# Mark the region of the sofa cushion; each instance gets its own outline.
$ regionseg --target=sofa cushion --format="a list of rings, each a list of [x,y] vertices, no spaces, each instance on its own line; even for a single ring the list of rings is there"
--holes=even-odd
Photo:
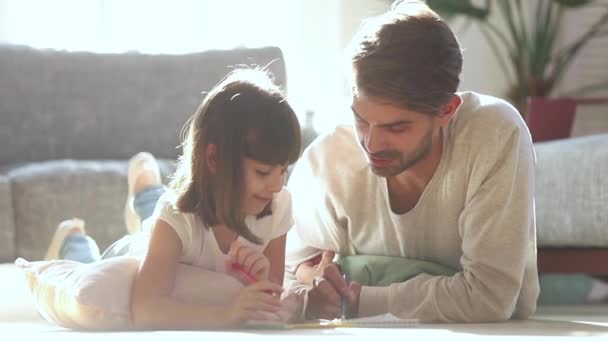
[[[539,143],[535,144],[537,159],[535,192],[536,191],[537,240],[539,247],[575,247],[608,246],[608,134],[602,134],[576,138]]]
[[[15,232],[11,186],[9,179],[6,175],[0,173],[0,262],[14,261],[15,245]]]
[[[158,55],[135,53],[109,54],[52,50],[0,44],[0,137],[0,146],[9,147],[0,149],[0,164],[58,159],[108,159],[125,160],[139,151],[148,151],[160,158],[176,159],[178,153],[179,135],[183,125],[196,109],[206,93],[237,65],[268,64],[279,85],[285,85],[285,67],[280,49],[275,47],[208,51],[181,55]]]
[[[58,160],[28,164],[15,168],[8,173],[12,182],[12,187],[16,233],[16,256],[32,260],[40,260],[44,254],[58,223],[67,218],[78,217],[85,220],[87,232],[97,241],[102,251],[113,242],[127,233],[122,216],[127,192],[127,161],[90,161]],[[160,160],[161,172],[166,177],[174,168],[170,160]]]

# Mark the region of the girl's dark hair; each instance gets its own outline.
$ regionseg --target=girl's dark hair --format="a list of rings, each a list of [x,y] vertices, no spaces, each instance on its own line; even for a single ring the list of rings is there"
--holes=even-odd
[[[263,163],[272,165],[293,164],[299,157],[301,146],[301,132],[297,116],[267,72],[255,69],[239,69],[232,72],[209,92],[187,124],[187,134],[182,144],[183,154],[179,159],[177,169],[169,186],[177,193],[177,206],[180,211],[197,214],[207,228],[221,222],[238,234],[255,243],[262,242],[246,227],[242,199],[244,189],[243,158],[247,157]],[[216,146],[215,172],[212,172],[206,156],[206,150],[209,143]],[[271,213],[269,204],[257,217],[261,217]]]
[[[351,42],[350,61],[354,71],[353,89],[355,93],[361,92],[404,108],[432,115],[439,114],[441,106],[447,104],[458,88],[463,60],[461,49],[451,29],[438,15],[422,2],[411,0],[406,1],[396,1],[388,12],[368,20]]]

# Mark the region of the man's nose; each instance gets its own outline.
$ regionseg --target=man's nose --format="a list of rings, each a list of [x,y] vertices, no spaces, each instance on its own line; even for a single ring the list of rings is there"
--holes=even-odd
[[[367,136],[365,142],[365,146],[368,152],[372,153],[372,154],[382,150],[380,135],[378,129],[373,126],[369,128]]]

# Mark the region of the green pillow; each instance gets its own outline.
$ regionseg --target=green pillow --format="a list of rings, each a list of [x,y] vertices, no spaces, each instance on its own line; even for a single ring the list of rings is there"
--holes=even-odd
[[[366,286],[387,286],[393,283],[400,283],[412,278],[420,274],[439,275],[451,276],[457,272],[457,270],[436,263],[408,258],[385,256],[361,255],[355,255],[353,256],[338,256],[335,261],[340,267],[347,277],[348,281],[355,281]]]

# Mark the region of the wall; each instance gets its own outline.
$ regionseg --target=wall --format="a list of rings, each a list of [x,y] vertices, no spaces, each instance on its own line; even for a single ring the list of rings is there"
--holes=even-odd
[[[491,51],[485,44],[482,34],[476,26],[472,25],[465,28],[462,20],[457,20],[449,24],[456,34],[463,51],[464,60],[462,80],[460,90],[472,90],[498,96],[502,96],[507,86],[506,82]],[[341,11],[346,14],[342,17],[341,40],[341,46],[345,46],[357,29],[362,19],[368,16],[381,13],[389,7],[391,1],[373,0],[341,0]],[[493,20],[498,19],[493,17]],[[498,26],[501,27],[502,23]]]
[[[7,0],[0,0],[0,41],[1,41],[5,40],[6,36],[7,28],[7,20],[8,22],[7,15]]]
[[[586,92],[575,96],[602,98],[608,100],[608,34],[593,40],[581,51],[572,64],[559,88],[557,93],[567,95],[574,89],[604,81],[605,85],[600,91]],[[572,130],[572,136],[578,136],[608,132],[608,103],[597,105],[581,105],[577,108],[577,112]],[[588,29],[589,25],[599,19],[602,12],[594,8],[586,8],[567,12],[564,18],[564,25],[561,37],[562,45],[568,44],[581,35]]]
[[[459,91],[469,90],[504,98],[508,89],[508,81],[499,64],[478,26],[474,24],[467,26],[463,20],[456,20],[450,23],[463,49],[464,64]],[[602,80],[608,80],[608,35],[592,42],[577,58],[570,71],[563,80],[563,86],[559,88],[555,95],[567,94],[567,90]],[[341,38],[340,45],[345,46],[349,39],[353,35],[362,19],[370,15],[381,13],[389,6],[390,1],[374,0],[341,0],[341,11],[344,15],[341,20]],[[579,106],[571,135],[578,136],[608,132],[608,105],[595,106]],[[590,8],[579,10],[567,11],[560,40],[562,46],[566,45],[575,37],[581,34],[586,27],[580,23],[588,23],[599,16],[597,9]],[[490,19],[499,30],[507,30],[507,25],[494,10]],[[525,1],[529,6],[523,10],[531,23],[533,10],[538,0]],[[601,97],[608,98],[608,89],[601,92],[582,94],[587,97]],[[483,3],[483,0],[472,0],[477,3]]]
[[[344,56],[345,48],[364,18],[381,13],[391,5],[389,0],[291,0],[287,3],[280,0],[258,0],[259,7],[272,13],[273,20],[271,24],[265,20],[262,26],[276,27],[266,33],[252,36],[256,42],[276,44],[283,49],[287,63],[288,93],[290,100],[302,118],[305,111],[310,110],[315,112],[315,125],[319,131],[327,131],[337,124],[350,122],[351,114],[349,109],[350,95],[345,82],[345,76],[347,64]],[[458,38],[463,49],[464,61],[462,79],[459,90],[471,90],[504,98],[508,85],[505,77],[477,25],[466,26],[464,22],[458,20],[450,23]],[[574,130],[575,136],[608,131],[608,116],[603,108],[582,108],[585,114],[578,115]],[[599,54],[591,50],[572,69],[565,80],[564,84],[577,84],[586,79],[601,76],[600,72],[585,73],[591,63],[608,60],[608,43],[604,43],[604,50]],[[6,16],[9,3],[34,3],[30,0],[0,0],[0,41],[14,34],[7,25],[17,19]],[[578,33],[575,22],[583,17],[585,21],[589,20],[584,13],[575,13],[561,38],[566,42]],[[96,6],[108,12],[108,6],[122,6],[120,1],[89,0],[87,6],[76,0],[80,7]],[[149,37],[133,36],[128,44],[147,44]],[[507,27],[495,13],[493,18],[500,30]],[[100,34],[106,41],[97,44],[103,47],[108,46],[112,40]],[[537,1],[529,1],[530,9]],[[243,37],[251,37],[240,31]],[[16,26],[25,27],[22,22]],[[602,70],[596,66],[592,70]],[[156,4],[155,9],[163,6]],[[590,109],[595,112],[587,114]]]

